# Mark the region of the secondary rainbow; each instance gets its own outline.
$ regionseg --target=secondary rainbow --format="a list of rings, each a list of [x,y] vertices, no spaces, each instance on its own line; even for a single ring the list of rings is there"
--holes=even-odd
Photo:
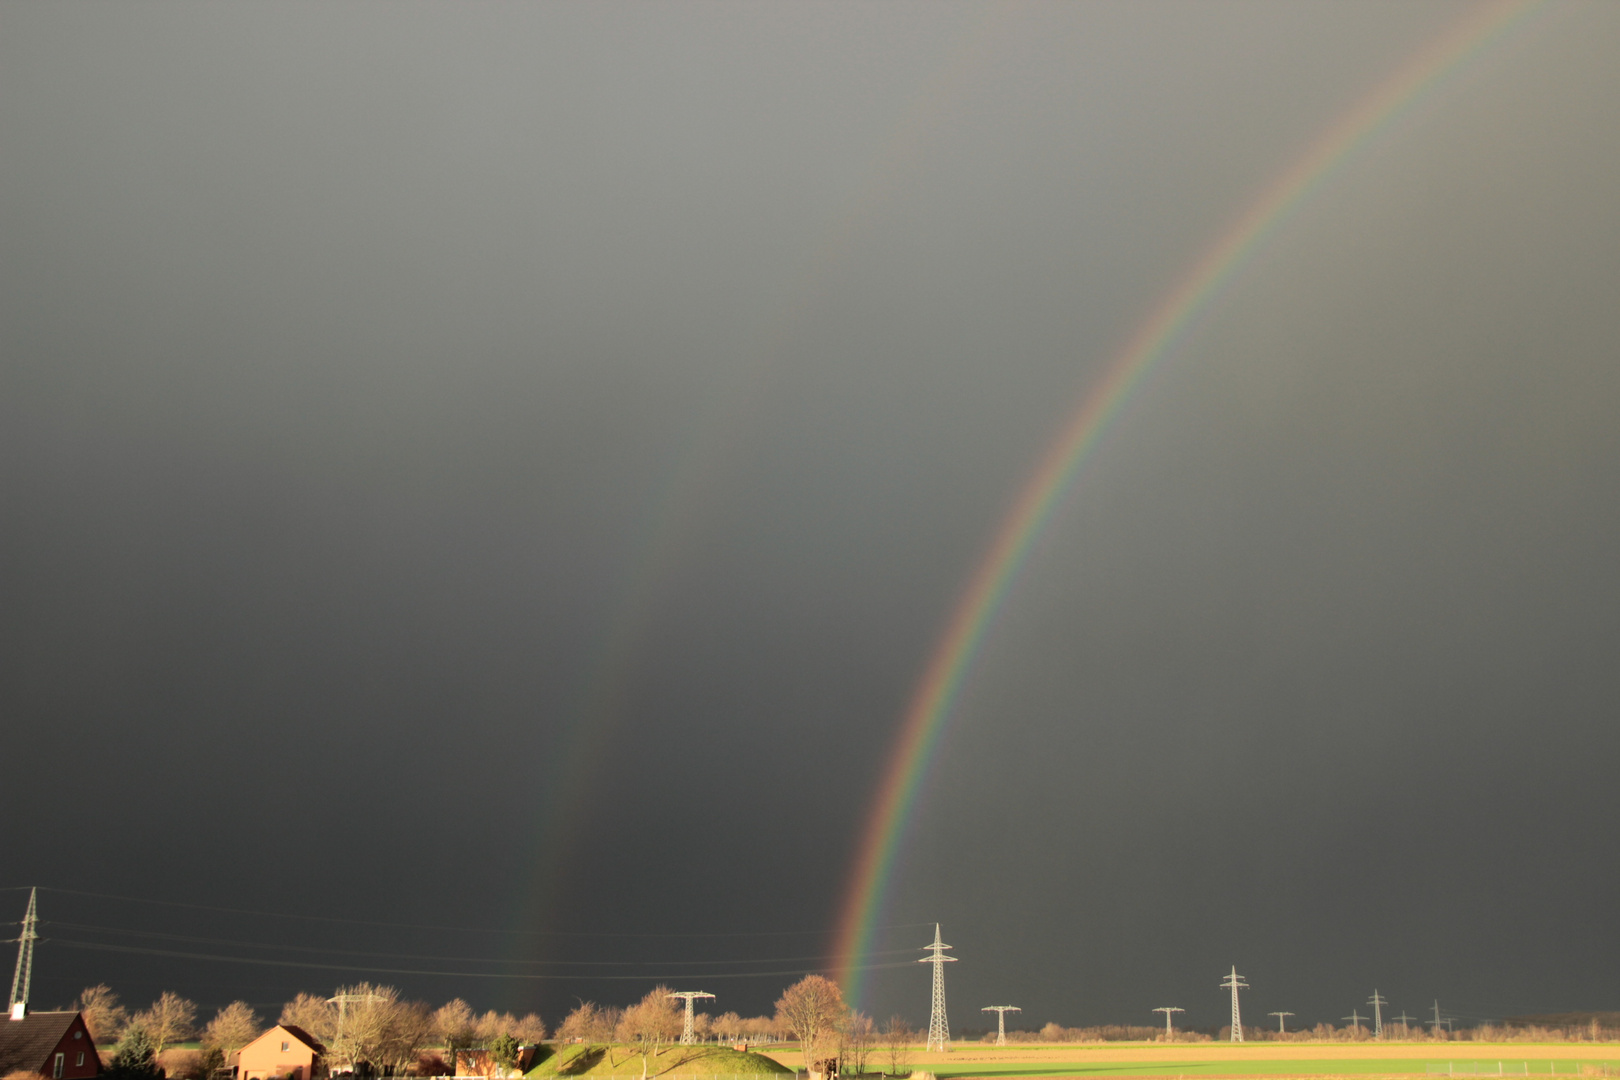
[[[1281,225],[1349,155],[1400,116],[1419,96],[1526,16],[1545,0],[1501,0],[1474,8],[1333,123],[1284,173],[1269,184],[1230,228],[1197,259],[1136,330],[1039,461],[967,583],[909,703],[859,844],[837,930],[838,977],[847,999],[858,1004],[875,925],[884,905],[893,866],[915,799],[960,688],[988,628],[1033,543],[1095,445],[1149,371],[1177,343],[1192,320]]]

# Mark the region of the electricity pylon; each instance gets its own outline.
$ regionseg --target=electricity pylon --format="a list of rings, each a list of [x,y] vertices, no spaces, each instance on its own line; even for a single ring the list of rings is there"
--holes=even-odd
[[[338,993],[332,999],[327,999],[327,1003],[335,1003],[339,1005],[339,1014],[335,1042],[340,1046],[346,1045],[343,1042],[346,1018],[346,1008],[349,1003],[373,1002],[387,1000],[384,996],[374,992],[368,992],[363,994],[349,993]],[[452,1046],[452,1058],[456,1052]],[[453,1067],[456,1062],[452,1061]]]
[[[996,1011],[998,1015],[998,1033],[995,1045],[1006,1045],[1004,1019],[1006,1011],[1021,1011],[1019,1006],[995,1006],[983,1007],[980,1011]]]
[[[1279,1033],[1285,1033],[1284,1018],[1295,1014],[1291,1012],[1274,1011],[1267,1014],[1277,1017],[1279,1021]]]
[[[1410,1022],[1418,1018],[1406,1014],[1403,1010],[1403,1013],[1394,1019],[1398,1021],[1402,1024],[1403,1032],[1403,1037],[1409,1036]]]
[[[25,1015],[30,989],[34,944],[37,939],[37,888],[32,888],[18,940],[18,954],[10,996],[10,1012],[13,1019],[20,1019]]]
[[[1248,984],[1236,973],[1234,965],[1229,976],[1225,977],[1220,985],[1224,988],[1229,988],[1231,993],[1231,1042],[1242,1042],[1243,1038],[1239,1005],[1239,989],[1248,988]]]
[[[715,995],[705,992],[674,992],[667,995],[671,999],[685,999],[684,1027],[680,1042],[686,1045],[694,1044],[696,1040],[694,1028],[694,998],[713,999]]]
[[[1173,1033],[1172,1021],[1174,1013],[1185,1011],[1182,1007],[1157,1007],[1151,1011],[1163,1012],[1166,1016],[1166,1034],[1167,1040]]]
[[[1438,1030],[1444,1022],[1441,1017],[1437,999],[1433,1003],[1434,1020],[1429,1022],[1434,1030]]]
[[[927,1038],[926,1049],[949,1050],[949,1034],[943,976],[943,962],[954,962],[957,958],[944,955],[942,950],[952,948],[941,941],[939,924],[936,924],[936,935],[933,944],[923,947],[932,954],[918,961],[933,964],[931,1016]]]
[[[1373,1006],[1375,1010],[1374,1019],[1374,1038],[1382,1038],[1381,1006],[1388,1003],[1386,999],[1383,999],[1376,989],[1367,1003]]]
[[[1362,1020],[1367,1019],[1360,1016],[1356,1010],[1353,1010],[1352,1014],[1339,1019],[1351,1021],[1355,1027],[1360,1028]]]

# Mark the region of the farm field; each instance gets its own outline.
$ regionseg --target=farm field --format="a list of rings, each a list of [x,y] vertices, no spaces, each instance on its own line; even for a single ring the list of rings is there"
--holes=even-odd
[[[1125,1043],[1020,1047],[963,1046],[948,1053],[915,1053],[912,1067],[946,1080],[961,1078],[1160,1076],[1238,1077],[1321,1076],[1425,1076],[1452,1063],[1457,1075],[1498,1075],[1499,1064],[1503,1075],[1574,1075],[1620,1062],[1620,1047],[1614,1044],[1522,1043],[1385,1043],[1182,1044]]]

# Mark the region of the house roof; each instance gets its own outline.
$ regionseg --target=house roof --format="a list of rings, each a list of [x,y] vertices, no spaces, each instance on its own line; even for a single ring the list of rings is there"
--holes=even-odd
[[[31,1012],[18,1021],[0,1016],[0,1075],[15,1070],[43,1072],[52,1052],[73,1027],[80,1014],[75,1011]],[[89,1047],[88,1035],[85,1041]]]
[[[287,1024],[280,1024],[276,1026],[289,1033],[318,1053],[324,1053],[326,1048],[305,1030],[297,1025]]]

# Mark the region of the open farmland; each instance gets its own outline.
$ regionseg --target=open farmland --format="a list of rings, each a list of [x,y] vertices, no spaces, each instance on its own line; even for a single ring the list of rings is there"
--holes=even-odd
[[[1320,1076],[1425,1076],[1452,1063],[1458,1075],[1496,1075],[1500,1063],[1503,1075],[1612,1075],[1620,1070],[1620,1044],[1510,1043],[1370,1043],[1184,1044],[1123,1043],[993,1047],[976,1045],[959,1046],[949,1053],[913,1051],[911,1067],[946,1080],[961,1078],[1156,1076],[1245,1077]],[[797,1064],[796,1055],[777,1055],[790,1067]]]

